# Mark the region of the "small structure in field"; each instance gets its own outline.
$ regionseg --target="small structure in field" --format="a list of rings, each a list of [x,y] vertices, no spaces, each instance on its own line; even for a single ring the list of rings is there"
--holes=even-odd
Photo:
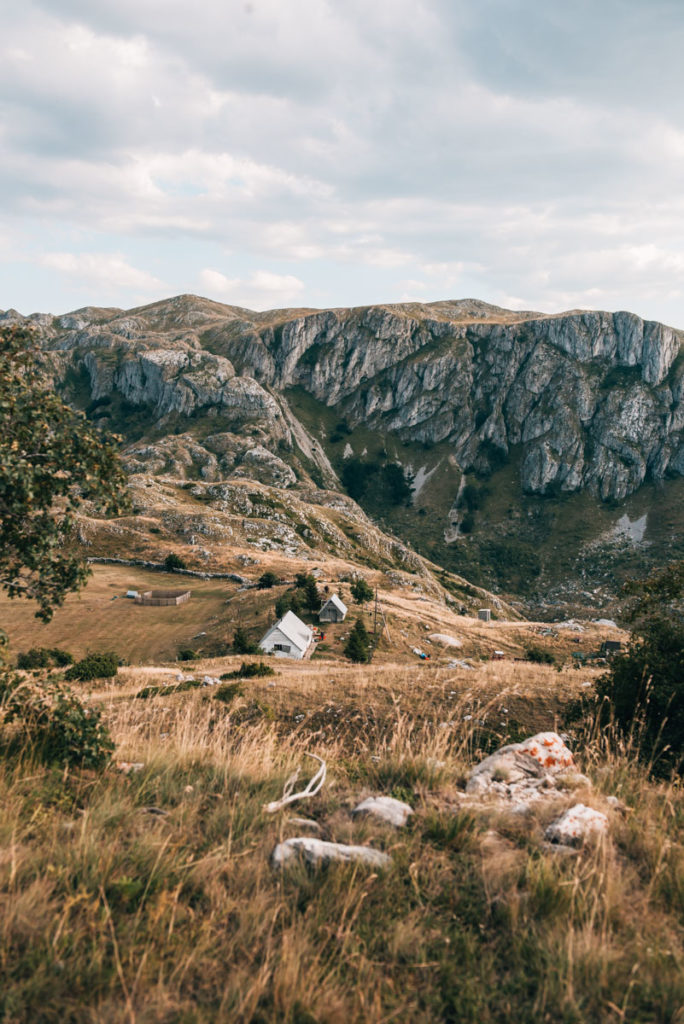
[[[490,622],[491,618],[491,610],[488,608],[478,609],[478,620],[485,622]]]
[[[140,593],[135,597],[135,603],[150,606],[164,606],[179,605],[189,600],[191,595],[190,590],[163,590],[151,590]]]
[[[299,660],[303,658],[313,642],[313,631],[292,612],[288,611],[283,617],[270,628],[259,643],[260,649],[267,653],[272,653],[279,657],[285,657]]]
[[[322,606],[319,613],[319,621],[324,622],[343,622],[348,611],[347,607],[337,594],[333,594]]]

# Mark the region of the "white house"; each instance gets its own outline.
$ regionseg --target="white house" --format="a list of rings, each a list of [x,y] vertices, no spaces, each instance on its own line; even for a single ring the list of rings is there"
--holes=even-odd
[[[259,647],[266,653],[273,653],[278,657],[286,657],[296,659],[302,659],[313,640],[313,633],[310,627],[300,620],[292,611],[288,611],[279,621],[270,628],[259,643]]]
[[[348,611],[347,607],[337,594],[333,594],[322,606],[319,613],[319,621],[340,622],[344,620]]]

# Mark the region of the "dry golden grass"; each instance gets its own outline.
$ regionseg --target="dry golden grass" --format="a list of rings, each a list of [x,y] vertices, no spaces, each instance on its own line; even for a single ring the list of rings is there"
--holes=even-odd
[[[114,650],[132,666],[174,661],[180,648],[207,649],[229,648],[236,628],[239,624],[257,641],[275,620],[274,599],[287,588],[240,590],[237,584],[226,580],[204,580],[113,565],[96,565],[87,586],[80,594],[68,596],[63,607],[56,610],[53,620],[45,625],[34,618],[35,607],[29,602],[10,600],[0,593],[0,614],[16,653],[34,647],[63,647],[79,658],[89,651]],[[408,595],[403,588],[389,589],[378,572],[381,604],[388,624],[382,631],[373,663],[391,665],[397,663],[422,667],[413,651],[415,646],[430,654],[432,661],[444,665],[454,658],[490,658],[495,650],[502,650],[508,660],[523,656],[528,645],[542,646],[560,661],[570,662],[573,651],[594,651],[606,637],[625,639],[625,633],[588,624],[575,645],[571,631],[559,630],[556,636],[541,636],[547,625],[496,620],[486,625],[471,617],[458,615],[444,604],[423,595]],[[344,661],[343,650],[352,620],[361,613],[372,626],[372,606],[362,611],[350,601],[347,584],[342,587],[351,609],[346,623],[325,625],[326,641],[316,656]],[[193,592],[190,601],[177,607],[142,607],[123,597],[128,589],[177,588],[179,583]],[[431,633],[445,634],[460,640],[462,647],[450,648],[428,641]],[[328,575],[319,582],[336,592],[340,585],[335,575]]]
[[[602,737],[579,757],[596,785],[584,798],[611,814],[611,837],[568,859],[545,850],[541,831],[553,814],[573,801],[569,795],[521,820],[494,807],[477,812],[460,806],[463,780],[471,762],[515,731],[554,727],[562,715],[563,701],[579,688],[573,673],[495,662],[470,673],[399,666],[375,669],[281,664],[274,679],[246,680],[230,704],[217,699],[213,688],[144,700],[131,696],[144,685],[171,677],[167,668],[124,669],[115,684],[83,691],[104,710],[117,746],[116,759],[145,763],[140,774],[53,772],[26,763],[0,770],[0,1018],[4,1021],[255,1021],[327,1022],[372,1021],[684,1021],[684,807],[679,786],[649,782],[633,759]],[[391,853],[394,866],[383,874],[345,865],[314,873],[298,868],[279,876],[269,864],[276,842],[298,830],[288,819],[301,814],[316,819],[325,839],[370,843]],[[307,750],[328,760],[329,779],[318,797],[271,816],[263,812]],[[372,792],[408,798],[416,812],[408,828],[398,832],[349,816],[355,801]],[[623,814],[608,809],[604,796],[613,792],[630,808]],[[202,664],[202,670],[232,667],[227,660]]]

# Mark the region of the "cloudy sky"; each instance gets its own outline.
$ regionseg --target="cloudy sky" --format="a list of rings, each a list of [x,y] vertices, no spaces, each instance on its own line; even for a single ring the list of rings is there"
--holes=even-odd
[[[247,0],[3,0],[0,80],[0,308],[59,313],[86,304],[132,306],[185,291],[248,307],[356,305],[374,302],[476,297],[510,307],[556,311],[575,307],[628,309],[684,328],[684,2],[677,0]]]

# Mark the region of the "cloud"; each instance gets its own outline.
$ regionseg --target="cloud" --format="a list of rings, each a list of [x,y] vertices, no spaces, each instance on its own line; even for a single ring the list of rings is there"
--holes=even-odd
[[[158,294],[167,287],[163,281],[146,271],[132,267],[121,254],[92,253],[48,252],[41,256],[38,261],[42,266],[50,268],[61,274],[87,282],[109,294],[115,291],[125,290],[152,295]]]
[[[277,305],[292,301],[322,305],[398,299],[407,293],[443,298],[443,290],[546,309],[555,303],[605,302],[684,321],[684,303],[679,303],[684,206],[679,200],[684,149],[683,64],[684,8],[673,0],[575,0],[561,7],[539,0],[380,0],[371,5],[357,0],[205,0],[200,20],[184,0],[29,0],[6,11],[0,48],[0,89],[5,97],[0,135],[0,234],[25,262],[11,302],[37,308],[57,304],[66,270],[40,254],[119,253],[120,301],[154,287],[186,291],[203,282],[231,301]],[[98,303],[109,274],[82,273]],[[263,266],[277,267],[276,282],[259,279]]]
[[[245,308],[261,310],[277,308],[297,303],[305,289],[304,282],[292,275],[281,275],[259,269],[246,278],[231,278],[214,269],[206,268],[201,271],[199,278],[200,289],[208,297]]]

